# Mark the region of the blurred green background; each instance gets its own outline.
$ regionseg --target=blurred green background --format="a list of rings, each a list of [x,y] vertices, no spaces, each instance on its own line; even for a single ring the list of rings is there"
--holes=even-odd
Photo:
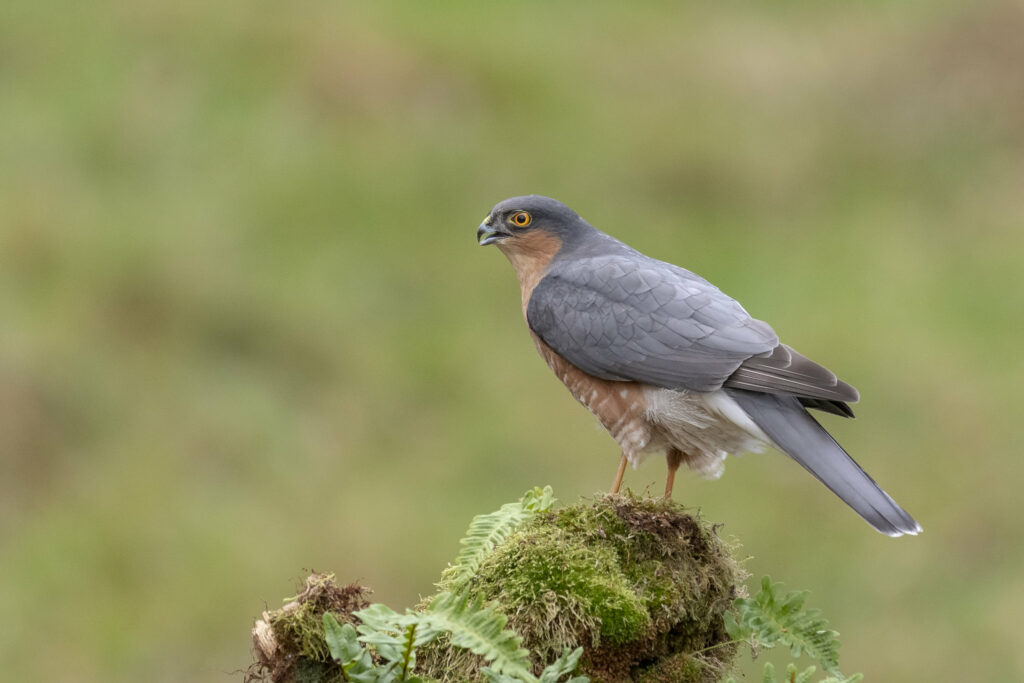
[[[470,518],[546,483],[567,501],[608,487],[617,461],[615,445],[540,362],[524,329],[513,272],[497,250],[476,247],[475,228],[493,203],[533,191],[563,199],[594,224],[657,257],[687,266],[718,284],[802,352],[832,367],[863,392],[857,421],[824,420],[851,452],[926,528],[922,537],[892,540],[874,532],[797,466],[777,454],[731,459],[720,481],[683,477],[675,495],[742,540],[750,570],[807,590],[843,635],[843,667],[877,681],[1024,680],[1024,521],[1020,416],[1024,250],[1024,14],[1021,3],[592,3],[35,2],[8,0],[0,12],[0,657],[7,681],[221,681],[250,663],[249,628],[265,606],[276,607],[310,568],[370,584],[378,599],[401,609],[430,591]],[[661,491],[664,465],[656,458],[626,478],[632,489]]]

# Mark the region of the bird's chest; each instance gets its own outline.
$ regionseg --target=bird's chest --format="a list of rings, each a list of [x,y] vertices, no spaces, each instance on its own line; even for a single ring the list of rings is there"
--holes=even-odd
[[[645,417],[646,401],[643,386],[635,382],[609,381],[587,374],[559,355],[531,331],[531,336],[539,353],[558,378],[564,383],[574,398],[596,416],[604,427],[628,454],[638,454],[648,446],[652,438],[651,426]]]

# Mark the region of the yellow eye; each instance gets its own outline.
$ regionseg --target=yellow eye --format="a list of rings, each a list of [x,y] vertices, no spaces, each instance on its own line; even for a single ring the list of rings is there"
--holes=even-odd
[[[532,222],[532,218],[528,212],[521,211],[512,215],[510,218],[511,223],[518,227],[526,227]]]

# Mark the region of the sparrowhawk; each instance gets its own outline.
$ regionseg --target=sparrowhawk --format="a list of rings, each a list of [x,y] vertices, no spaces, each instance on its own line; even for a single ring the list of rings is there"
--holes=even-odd
[[[858,401],[858,392],[831,372],[782,343],[769,325],[750,316],[739,303],[699,276],[683,268],[648,257],[595,228],[561,202],[532,194],[497,203],[477,230],[480,245],[496,244],[513,266],[521,286],[522,310],[538,352],[578,401],[594,413],[621,448],[621,460],[612,488],[617,493],[627,463],[638,464],[647,452],[666,452],[668,467],[665,496],[671,495],[675,474],[681,462],[708,476],[719,476],[725,456],[772,446],[793,458],[880,532],[893,536],[920,533],[920,525],[875,483],[808,412],[808,408],[852,418],[849,403]]]

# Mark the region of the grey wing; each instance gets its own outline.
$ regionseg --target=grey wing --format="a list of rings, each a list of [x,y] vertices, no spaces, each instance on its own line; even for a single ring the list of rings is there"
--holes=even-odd
[[[746,359],[770,352],[779,345],[777,337],[767,324],[752,318],[737,302],[689,271],[633,253],[588,258],[555,265],[533,291],[526,310],[529,327],[556,352],[587,373],[607,379],[639,381],[669,388],[708,391],[718,390]]]
[[[815,408],[846,417],[853,417],[853,412],[845,403],[859,401],[859,394],[854,387],[838,379],[835,374],[784,344],[780,344],[770,352],[754,356],[744,361],[725,383],[726,387],[771,393],[789,394],[798,397],[805,407]]]

